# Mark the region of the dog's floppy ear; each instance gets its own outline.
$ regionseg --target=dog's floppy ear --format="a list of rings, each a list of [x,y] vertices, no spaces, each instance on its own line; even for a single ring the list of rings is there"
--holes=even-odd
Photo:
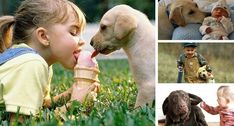
[[[116,19],[115,25],[114,28],[114,32],[116,39],[120,40],[127,36],[130,32],[131,33],[135,28],[136,30],[137,24],[136,18],[132,15],[128,14],[119,14],[117,18]]]
[[[190,97],[191,105],[195,105],[199,104],[202,100],[201,98],[193,94],[188,93],[189,97]]]
[[[164,101],[162,107],[164,116],[165,115],[166,115],[168,111],[168,96]]]
[[[180,26],[185,26],[186,24],[185,20],[182,14],[182,6],[178,6],[178,7],[173,8],[170,13],[169,18],[169,19],[171,23],[174,23]]]

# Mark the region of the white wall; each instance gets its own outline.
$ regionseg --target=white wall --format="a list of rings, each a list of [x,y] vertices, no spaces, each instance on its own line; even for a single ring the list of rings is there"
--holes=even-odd
[[[200,97],[209,105],[213,106],[217,106],[218,105],[217,101],[217,97],[216,92],[219,86],[222,86],[219,84],[157,84],[156,87],[156,119],[160,119],[165,118],[162,111],[162,106],[163,102],[165,99],[170,93],[171,92],[175,90],[183,90],[190,93],[194,94]],[[219,115],[212,115],[208,113],[203,110],[204,115],[207,122],[219,122]],[[227,85],[226,83],[225,85]],[[232,86],[234,86],[233,84]]]

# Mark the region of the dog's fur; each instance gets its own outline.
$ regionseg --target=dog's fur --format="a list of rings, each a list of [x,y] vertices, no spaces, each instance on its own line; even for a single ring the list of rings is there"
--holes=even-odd
[[[208,83],[215,83],[215,80],[213,74],[209,73],[211,74],[208,74],[207,67],[205,64],[204,66],[200,67],[197,72],[197,75],[199,79],[204,80]]]
[[[174,28],[172,24],[173,23],[183,27],[184,26],[189,23],[202,23],[204,18],[205,18],[205,13],[201,12],[198,7],[196,3],[191,0],[174,0],[172,3],[167,6],[164,6],[162,5],[158,7],[158,28],[159,26],[158,33],[158,39],[161,40],[169,40],[171,39]],[[169,14],[168,16],[167,12],[168,10]]]
[[[205,117],[200,108],[197,106],[196,105],[200,103],[202,100],[201,98],[193,94],[188,93],[182,90],[177,90],[172,92],[171,92],[169,96],[167,97],[163,103],[163,112],[165,116],[166,114],[166,119],[165,126],[207,126],[207,124],[205,120]]]
[[[155,96],[155,38],[155,34],[154,27],[145,15],[139,11],[132,8],[126,5],[119,5],[114,7],[105,13],[102,18],[100,22],[100,26],[99,30],[93,37],[90,44],[99,52],[103,54],[108,54],[118,49],[123,48],[128,57],[128,59],[133,76],[138,88],[138,93],[136,102],[135,107],[141,106],[153,100]]]

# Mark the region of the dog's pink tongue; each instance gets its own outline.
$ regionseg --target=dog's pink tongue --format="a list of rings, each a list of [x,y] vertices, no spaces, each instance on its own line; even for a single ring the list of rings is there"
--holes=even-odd
[[[90,67],[97,67],[97,62],[95,58],[91,58],[91,53],[88,51],[81,51],[78,58],[77,64],[81,66]]]
[[[92,53],[91,58],[92,58],[98,55],[100,53],[96,50]]]

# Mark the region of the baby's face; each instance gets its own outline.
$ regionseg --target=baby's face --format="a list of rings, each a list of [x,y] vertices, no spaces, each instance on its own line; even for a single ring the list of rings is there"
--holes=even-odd
[[[218,18],[223,16],[227,18],[229,17],[227,11],[222,8],[216,7],[218,8],[215,8],[212,12],[212,17]]]
[[[184,52],[187,57],[188,58],[192,58],[194,55],[196,51],[196,48],[192,47],[184,47]]]

